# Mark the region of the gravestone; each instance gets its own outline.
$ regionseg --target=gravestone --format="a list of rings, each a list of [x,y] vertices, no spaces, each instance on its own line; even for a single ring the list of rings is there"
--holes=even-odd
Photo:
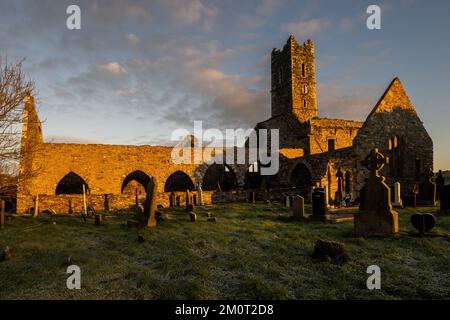
[[[427,213],[417,213],[411,216],[411,222],[414,227],[418,230],[420,235],[422,235],[427,232],[431,231],[435,226],[436,225],[436,221],[435,217],[431,214]]]
[[[326,216],[327,212],[326,199],[325,189],[318,187],[313,190],[312,195],[312,212],[313,216]]]
[[[106,194],[104,196],[104,211],[108,212],[109,210],[109,196],[110,195]]]
[[[151,177],[149,182],[147,186],[147,192],[145,201],[144,206],[144,215],[147,220],[147,224],[146,222],[147,227],[152,228],[156,227],[157,223],[156,218],[156,209],[157,205],[156,202],[157,182],[155,177]]]
[[[254,191],[249,191],[248,194],[248,202],[254,204],[255,204],[256,196]]]
[[[404,207],[409,207],[416,208],[417,204],[417,195],[411,192],[409,193],[403,197],[403,203]]]
[[[424,175],[424,179],[422,183],[420,184],[419,188],[418,203],[422,205],[426,205],[435,206],[436,204],[436,186],[431,180],[435,174],[433,172],[430,168],[429,171]]]
[[[87,217],[86,212],[84,206],[81,211],[81,216],[84,223],[88,222],[87,221]]]
[[[186,190],[185,197],[185,202],[186,206],[192,203],[191,201],[190,190]]]
[[[442,170],[439,170],[438,176],[437,176],[435,180],[436,188],[436,196],[437,200],[440,200],[441,189],[443,188],[445,184],[445,180],[442,174]]]
[[[102,215],[101,214],[97,214],[93,217],[95,218],[94,223],[97,226],[101,225],[103,220],[102,217]]]
[[[0,217],[0,228],[3,229],[5,225],[5,201],[3,200],[1,200]]]
[[[363,163],[370,171],[370,176],[362,190],[360,209],[360,213],[354,214],[354,230],[356,235],[366,236],[393,235],[398,233],[398,214],[392,210],[390,190],[389,186],[385,182],[385,178],[379,174],[379,173],[387,162],[386,158],[375,148],[370,153]]]
[[[291,206],[291,199],[289,195],[286,195],[285,202],[285,204],[286,208],[290,208]]]
[[[335,200],[336,204],[340,207],[342,203],[343,197],[343,178],[344,176],[341,170],[341,168],[338,168],[338,171],[336,175],[337,178],[338,188],[335,194]]]
[[[401,197],[401,186],[399,182],[396,182],[394,186],[394,201],[393,205],[396,207],[402,207],[403,205]]]
[[[71,215],[72,215],[74,211],[73,210],[72,200],[70,198],[69,201],[68,206],[69,204],[68,210],[68,214]]]
[[[136,208],[136,218],[138,219],[142,219],[144,216],[144,206],[140,205],[139,204]]]
[[[439,214],[446,215],[450,214],[450,185],[447,185],[441,188],[441,192],[440,207]]]
[[[190,217],[190,221],[192,222],[196,222],[197,221],[197,217],[196,213],[192,212],[189,213]]]
[[[174,192],[172,191],[169,197],[169,201],[170,207],[174,207],[176,203],[176,197]]]
[[[203,193],[201,184],[198,184],[197,193],[197,205],[199,206],[203,206]]]
[[[305,213],[304,202],[304,198],[299,195],[295,195],[293,199],[293,219],[297,220],[306,218]]]

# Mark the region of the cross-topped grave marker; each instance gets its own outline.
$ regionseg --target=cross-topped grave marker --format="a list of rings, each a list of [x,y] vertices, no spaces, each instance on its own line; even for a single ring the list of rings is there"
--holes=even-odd
[[[367,236],[380,235],[392,235],[398,233],[398,214],[392,210],[390,190],[389,186],[384,182],[385,178],[379,174],[380,171],[388,161],[382,154],[378,152],[378,149],[374,148],[362,163],[370,170],[370,176],[361,191],[360,199],[361,197],[360,213],[355,214],[354,221],[354,228],[357,235]]]

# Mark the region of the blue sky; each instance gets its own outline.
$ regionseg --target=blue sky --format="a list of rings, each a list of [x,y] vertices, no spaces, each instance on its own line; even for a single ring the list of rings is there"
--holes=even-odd
[[[435,169],[450,169],[450,36],[450,2],[403,0],[384,2],[369,1],[231,0],[224,1],[188,0],[107,1],[0,0],[0,55],[12,60],[25,58],[25,70],[37,83],[40,116],[44,123],[44,133],[46,141],[91,142],[118,144],[167,144],[172,130],[182,127],[192,130],[194,120],[204,120],[204,127],[231,128],[250,128],[270,115],[270,53],[273,47],[282,47],[291,32],[300,42],[312,37],[315,44],[316,54],[319,114],[325,117],[363,120],[393,78],[399,76],[435,143]],[[371,4],[378,4],[382,9],[382,30],[369,31],[366,27],[366,8]],[[82,12],[82,30],[69,31],[66,27],[66,7],[71,4],[79,5]]]

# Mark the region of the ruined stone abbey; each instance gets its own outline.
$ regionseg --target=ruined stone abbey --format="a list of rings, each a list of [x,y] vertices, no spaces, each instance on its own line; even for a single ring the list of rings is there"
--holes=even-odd
[[[319,118],[316,91],[314,45],[311,39],[300,45],[292,35],[282,49],[273,49],[271,60],[271,118],[257,124],[255,129],[279,129],[280,137],[280,170],[275,176],[261,176],[254,164],[174,164],[171,159],[172,147],[160,146],[132,146],[65,144],[44,143],[41,125],[34,104],[33,97],[29,97],[25,104],[20,171],[30,177],[19,184],[17,198],[17,213],[25,213],[31,211],[38,196],[41,210],[53,210],[59,213],[80,212],[83,201],[83,185],[90,203],[97,211],[129,209],[145,197],[145,187],[152,176],[157,180],[158,201],[161,205],[168,206],[171,192],[175,193],[182,202],[186,190],[195,190],[201,183],[204,193],[204,202],[244,200],[248,190],[257,191],[260,198],[269,190],[273,198],[292,193],[300,193],[308,200],[313,186],[319,185],[326,188],[329,202],[336,200],[338,188],[356,199],[368,173],[361,163],[373,148],[378,148],[389,160],[382,173],[391,187],[396,181],[402,184],[402,193],[408,192],[421,182],[427,172],[433,168],[433,143],[398,78],[394,78],[364,122]],[[338,175],[344,184],[338,187]]]

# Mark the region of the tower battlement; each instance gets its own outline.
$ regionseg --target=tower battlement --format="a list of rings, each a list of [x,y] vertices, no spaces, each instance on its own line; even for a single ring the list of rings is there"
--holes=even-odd
[[[315,72],[314,49],[314,44],[312,40],[308,40],[302,44],[296,41],[295,37],[291,35],[282,49],[273,49],[271,57],[271,78],[272,110],[272,117],[288,113],[292,113],[295,116],[302,122],[306,122],[318,116],[317,105]]]

